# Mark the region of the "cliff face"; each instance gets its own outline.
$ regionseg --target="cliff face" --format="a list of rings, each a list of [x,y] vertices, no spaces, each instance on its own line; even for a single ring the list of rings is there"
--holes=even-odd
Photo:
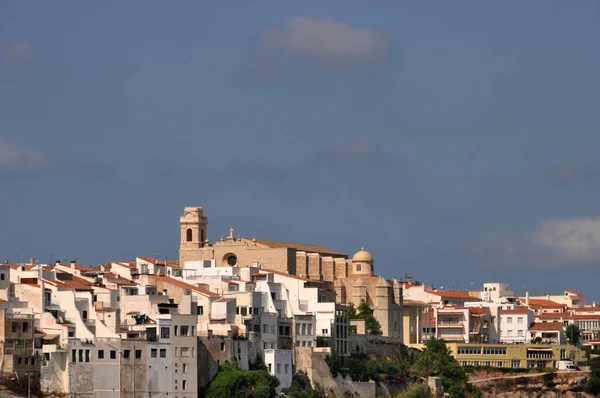
[[[479,387],[483,393],[484,397],[514,398],[561,397],[571,398],[580,397],[590,397],[594,396],[583,392],[590,372],[564,372],[562,373],[550,373],[530,375],[514,376],[508,376],[492,379],[479,380],[472,383]]]

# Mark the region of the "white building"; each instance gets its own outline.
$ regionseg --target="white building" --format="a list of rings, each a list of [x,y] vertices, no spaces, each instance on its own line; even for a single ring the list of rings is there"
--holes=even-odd
[[[508,344],[525,344],[530,342],[528,331],[530,327],[535,321],[535,314],[530,308],[524,307],[517,307],[513,309],[500,309],[500,342]]]
[[[264,361],[270,374],[278,378],[280,382],[279,386],[277,388],[277,393],[282,390],[291,386],[293,372],[291,350],[286,350],[269,349],[264,351]]]

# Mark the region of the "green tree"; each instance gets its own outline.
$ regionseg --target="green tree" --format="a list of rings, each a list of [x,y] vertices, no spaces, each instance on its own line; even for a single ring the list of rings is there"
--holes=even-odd
[[[365,301],[366,300],[361,300],[361,302],[357,309],[354,307],[353,303],[350,303],[350,308],[349,315],[350,319],[359,319],[365,321],[365,327],[367,334],[376,335],[381,335],[381,325],[377,319],[373,316],[373,311]]]
[[[578,326],[574,324],[569,324],[571,325],[568,325],[565,331],[566,336],[568,340],[571,345],[577,346],[580,340],[581,333],[579,328]]]
[[[276,396],[276,388],[279,384],[279,380],[269,374],[266,369],[252,370],[247,371],[239,369],[237,362],[221,364],[220,370],[216,377],[210,384],[206,397],[209,398],[248,398],[252,397],[263,398],[272,398]]]
[[[425,348],[422,352],[417,355],[411,368],[411,373],[420,378],[425,378],[431,376],[436,376],[441,379],[445,390],[451,398],[478,396],[480,392],[477,388],[467,383],[467,376],[463,368],[453,357],[443,340],[433,339],[426,343]]]

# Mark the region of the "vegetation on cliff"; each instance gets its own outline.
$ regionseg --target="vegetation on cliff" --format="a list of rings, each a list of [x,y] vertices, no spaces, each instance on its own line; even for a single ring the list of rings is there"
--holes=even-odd
[[[349,376],[355,381],[379,381],[389,384],[422,384],[431,376],[439,377],[443,384],[445,392],[451,397],[480,397],[481,393],[477,388],[468,383],[467,376],[464,369],[452,356],[445,343],[441,340],[433,339],[427,343],[423,351],[411,356],[406,348],[400,358],[380,358],[363,354],[354,354],[347,358],[343,358],[334,353],[326,357],[326,361],[329,367],[332,376],[336,377],[339,373],[344,377]],[[423,394],[424,388],[411,387],[405,394]]]
[[[271,398],[276,396],[276,388],[279,384],[279,380],[269,374],[265,366],[255,370],[243,370],[239,369],[237,362],[221,364],[219,372],[214,380],[210,384],[206,397],[209,398],[249,398],[253,397],[262,398]]]
[[[372,335],[380,335],[382,334],[380,322],[374,317],[373,311],[370,307],[365,301],[366,300],[362,300],[357,309],[355,308],[353,303],[350,303],[349,319],[365,320],[365,325],[366,333]]]

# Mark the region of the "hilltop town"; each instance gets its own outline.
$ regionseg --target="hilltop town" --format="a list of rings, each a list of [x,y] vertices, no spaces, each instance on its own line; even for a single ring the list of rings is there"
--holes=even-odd
[[[160,397],[193,398],[202,396],[225,362],[234,362],[245,371],[260,361],[279,382],[277,392],[291,386],[293,375],[304,371],[313,384],[321,386],[335,394],[350,392],[364,396],[375,396],[375,384],[367,382],[346,383],[326,373],[326,357],[334,353],[341,358],[364,352],[381,355],[397,352],[404,346],[419,350],[431,339],[442,339],[461,366],[520,369],[554,367],[557,361],[570,360],[576,363],[585,357],[585,350],[597,350],[600,345],[600,306],[586,302],[584,295],[570,289],[551,295],[518,297],[501,282],[487,282],[477,291],[448,291],[409,279],[388,279],[377,275],[374,256],[362,247],[351,255],[315,245],[263,240],[236,236],[234,228],[214,242],[208,239],[208,219],[202,207],[186,207],[179,221],[181,234],[178,261],[144,257],[95,265],[71,263],[42,264],[34,259],[24,263],[6,262],[0,265],[0,372],[21,379],[36,378],[43,394],[109,397]],[[368,309],[370,316],[357,316],[357,308]]]

